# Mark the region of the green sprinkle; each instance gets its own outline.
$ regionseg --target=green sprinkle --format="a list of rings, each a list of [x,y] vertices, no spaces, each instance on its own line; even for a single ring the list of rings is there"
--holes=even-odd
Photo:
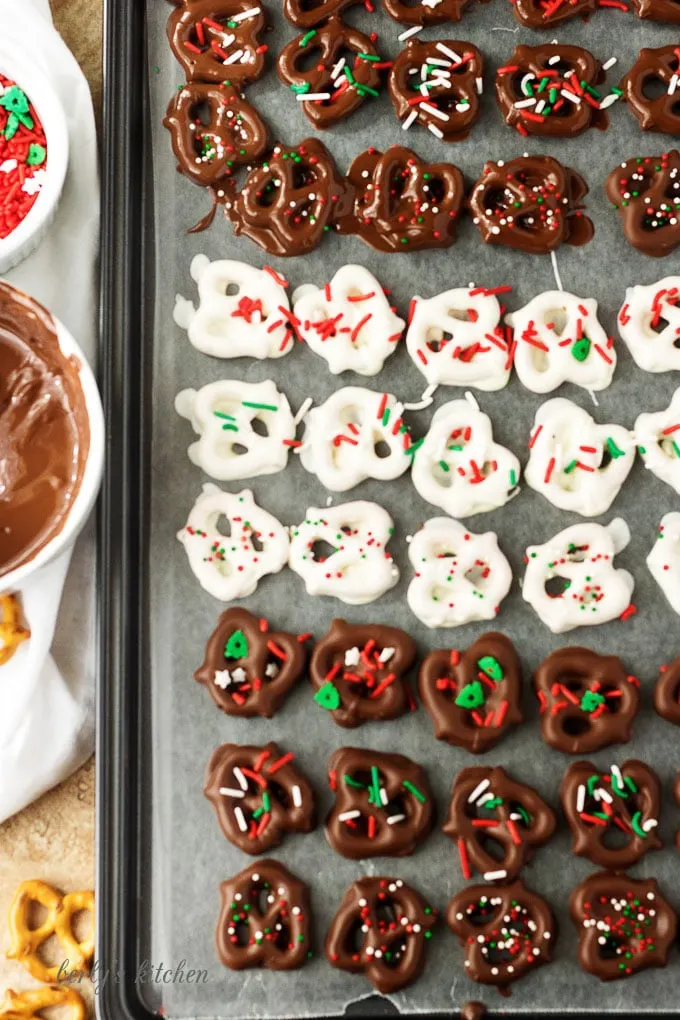
[[[450,471],[450,467],[446,461],[442,460],[438,462],[443,471],[448,473]]]
[[[590,776],[586,783],[588,795],[592,797],[595,788],[600,781],[600,777],[596,774]]]
[[[362,96],[366,94],[372,95],[374,97],[379,97],[380,93],[376,90],[366,85],[353,82],[356,86],[357,90]]]
[[[414,785],[408,780],[404,780],[403,783],[404,788],[410,792],[416,799],[422,803],[426,803],[426,798],[422,792]]]
[[[498,682],[504,678],[504,673],[500,664],[496,658],[492,656],[483,656],[477,663],[478,668],[483,672],[491,679]]]
[[[578,463],[577,459],[572,461],[564,469],[564,473],[568,474],[572,472],[576,467]]]
[[[455,699],[455,704],[460,707],[470,710],[475,709],[485,704],[485,698],[483,689],[480,681],[476,680],[471,683],[464,686]]]
[[[311,40],[316,36],[317,32],[316,30],[311,30],[302,37],[300,41],[300,47],[306,47]]]
[[[316,692],[313,700],[323,708],[329,711],[333,711],[339,708],[341,703],[340,693],[332,682],[328,681]]]
[[[259,819],[265,812],[265,811],[264,807],[258,807],[253,813],[252,817],[255,820]]]
[[[620,457],[625,455],[625,451],[621,450],[617,445],[613,439],[610,436],[607,440],[607,447],[612,458],[613,459],[617,459]]]
[[[510,484],[512,488],[516,487],[517,483],[517,476],[515,470],[511,470],[509,478],[510,478]]]
[[[239,659],[244,658],[248,655],[249,649],[247,640],[243,631],[239,629],[233,632],[226,643],[224,655],[226,659]]]
[[[241,406],[247,407],[253,409],[270,411],[274,412],[278,411],[278,407],[274,405],[270,405],[259,403],[243,401]]]
[[[262,799],[263,803],[264,811],[268,813],[270,812],[271,808],[270,794],[266,790],[262,795]]]
[[[31,143],[26,161],[27,166],[38,166],[44,163],[47,155],[45,147],[37,143]]]
[[[571,353],[575,360],[579,362],[584,362],[587,358],[590,352],[591,342],[587,336],[583,336],[579,340],[575,341],[571,348]]]
[[[503,804],[503,799],[499,797],[495,797],[490,800],[486,801],[482,806],[487,809],[494,809],[499,806]]]
[[[643,838],[647,838],[647,834],[642,828],[640,822],[641,816],[641,812],[637,810],[633,815],[631,819],[631,825],[635,833],[639,836]]]
[[[380,781],[379,769],[375,766],[371,766],[371,786],[369,790],[369,803],[372,803],[376,806],[381,806]]]
[[[366,789],[365,785],[359,782],[346,773],[343,777],[344,782],[349,786],[358,789]]]
[[[634,782],[629,776],[624,776],[624,781],[630,790],[635,794],[638,792],[638,788]]]
[[[359,53],[357,55],[359,59],[365,60],[371,62],[380,62],[382,58],[378,55],[374,55],[365,53]]]
[[[308,82],[301,84],[291,84],[290,89],[296,94],[303,95],[311,91],[311,84]]]
[[[343,72],[350,83],[350,84],[355,85],[356,81],[349,67],[345,65]]]
[[[424,441],[424,437],[418,440],[410,445],[408,449],[405,450],[406,455],[413,456],[416,452],[422,445]]]
[[[580,708],[585,712],[590,714],[596,710],[599,706],[605,702],[605,697],[602,695],[596,692],[588,690],[584,694],[580,703]]]

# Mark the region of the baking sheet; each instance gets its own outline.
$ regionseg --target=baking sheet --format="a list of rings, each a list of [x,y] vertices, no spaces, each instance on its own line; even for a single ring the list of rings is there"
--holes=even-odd
[[[234,720],[222,715],[192,677],[222,606],[201,590],[175,537],[206,478],[185,455],[194,433],[172,408],[177,391],[226,377],[256,382],[272,377],[296,410],[309,394],[319,403],[342,385],[364,385],[414,402],[426,386],[402,345],[378,377],[331,376],[324,362],[303,345],[277,362],[219,361],[198,353],[171,320],[176,293],[197,300],[188,265],[196,253],[272,265],[296,286],[310,281],[320,285],[348,261],[367,265],[389,289],[404,318],[414,292],[426,298],[453,286],[513,284],[508,306],[515,308],[556,284],[551,259],[484,246],[469,217],[461,222],[458,242],[449,250],[403,255],[378,254],[357,239],[329,236],[317,251],[292,261],[270,258],[245,239],[236,239],[220,215],[204,235],[185,234],[208,210],[208,195],[177,174],[168,134],[160,125],[168,99],[183,79],[166,43],[168,4],[147,0],[156,222],[156,280],[154,346],[150,587],[153,778],[153,859],[149,918],[153,961],[208,970],[207,981],[144,986],[144,992],[171,1017],[276,1017],[342,1013],[347,1003],[371,993],[369,982],[330,968],[321,954],[325,931],[347,885],[362,873],[392,875],[411,881],[441,909],[463,884],[454,845],[437,830],[412,858],[349,862],[328,848],[321,827],[309,836],[291,837],[273,854],[310,883],[319,956],[297,973],[231,972],[221,966],[214,948],[219,883],[252,862],[224,839],[202,790],[205,765],[214,747],[226,741],[254,744],[273,739],[295,756],[317,789],[321,820],[333,801],[325,782],[325,761],[338,746],[353,745],[404,752],[427,768],[442,821],[453,776],[465,765],[503,764],[519,779],[533,784],[556,808],[558,785],[570,759],[543,744],[529,671],[562,644],[586,644],[603,653],[617,653],[642,680],[643,702],[632,743],[592,755],[599,768],[639,755],[659,772],[666,793],[660,828],[666,849],[647,855],[631,874],[658,877],[665,895],[680,908],[673,834],[679,820],[670,792],[676,768],[678,733],[651,708],[651,692],[659,666],[679,652],[678,621],[644,566],[661,514],[677,507],[678,497],[638,462],[604,523],[621,514],[631,527],[633,541],[617,561],[635,574],[636,617],[553,637],[521,598],[518,584],[526,544],[541,542],[581,518],[558,510],[527,487],[507,507],[468,520],[472,531],[496,530],[514,571],[513,591],[503,604],[496,626],[515,641],[525,666],[525,722],[482,759],[436,741],[424,709],[397,721],[345,731],[312,702],[311,688],[303,679],[274,720]],[[488,60],[481,118],[467,141],[448,146],[420,128],[402,132],[386,92],[322,137],[343,170],[368,145],[410,144],[425,159],[454,161],[472,183],[487,160],[548,151],[583,174],[592,187],[587,206],[596,226],[595,239],[585,249],[560,248],[556,261],[565,289],[598,299],[603,326],[612,334],[627,284],[652,282],[679,268],[678,258],[651,260],[630,248],[602,190],[607,173],[630,155],[661,153],[673,140],[642,132],[624,104],[615,104],[608,132],[591,131],[577,139],[523,139],[503,123],[493,95],[494,69],[506,62],[519,41],[582,43],[604,61],[619,58],[606,83],[615,86],[643,46],[658,46],[678,39],[672,26],[649,24],[614,9],[599,11],[587,26],[578,21],[541,34],[519,26],[505,0],[471,8],[460,24],[425,29],[420,39],[466,39],[480,47]],[[605,986],[581,971],[576,963],[576,936],[566,910],[569,891],[596,867],[569,854],[570,837],[564,826],[523,872],[525,882],[548,898],[561,927],[554,962],[514,985],[509,1000],[465,978],[462,947],[443,924],[430,945],[424,976],[392,999],[401,1011],[453,1011],[473,997],[509,1014],[584,1009],[627,1013],[640,1008],[662,1012],[677,1008],[677,950],[669,968]],[[402,572],[399,585],[378,601],[361,608],[306,595],[301,579],[289,570],[266,580],[244,605],[279,628],[323,636],[333,618],[390,623],[407,629],[417,641],[421,658],[434,647],[465,647],[492,625],[480,623],[448,631],[429,631],[409,612],[405,595],[410,576],[406,536],[439,511],[422,501],[407,476],[386,484],[368,482],[332,500],[372,499],[389,509],[397,525],[391,548]],[[568,385],[559,391],[604,421],[632,427],[638,412],[666,407],[679,378],[642,374],[619,341],[619,363],[613,385],[593,401],[587,392]],[[224,488],[251,487],[258,501],[286,524],[300,523],[309,505],[325,506],[329,495],[292,455],[286,471]],[[475,396],[493,421],[496,439],[527,461],[527,440],[536,410],[545,399],[524,389],[515,376],[505,391]],[[314,133],[301,106],[272,70],[246,93],[284,142],[295,144]],[[346,20],[378,35],[380,53],[395,57],[402,27],[379,11],[371,16],[361,7],[350,10]],[[430,409],[409,415],[415,438],[423,434],[436,407],[463,394],[456,388],[440,388]],[[266,40],[274,53],[296,33],[271,0],[266,5],[275,29]]]

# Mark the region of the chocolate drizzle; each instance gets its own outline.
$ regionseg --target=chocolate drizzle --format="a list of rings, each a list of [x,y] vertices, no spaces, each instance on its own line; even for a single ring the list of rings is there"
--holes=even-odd
[[[4,283],[0,283],[0,522],[0,576],[26,563],[62,531],[82,483],[90,444],[90,429],[85,397],[81,386],[77,359],[61,354],[55,321],[45,309],[30,297]]]

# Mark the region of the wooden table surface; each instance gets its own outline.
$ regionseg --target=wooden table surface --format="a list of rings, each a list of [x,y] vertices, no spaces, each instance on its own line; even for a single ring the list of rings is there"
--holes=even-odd
[[[17,991],[37,985],[20,964],[4,959],[8,941],[5,918],[8,906],[17,885],[25,879],[36,878],[49,882],[66,892],[94,888],[94,804],[95,798],[94,763],[93,759],[73,777],[0,827],[0,1003],[8,987]],[[101,61],[103,0],[51,0],[55,23],[86,74],[91,85],[96,109],[100,109],[102,80]]]

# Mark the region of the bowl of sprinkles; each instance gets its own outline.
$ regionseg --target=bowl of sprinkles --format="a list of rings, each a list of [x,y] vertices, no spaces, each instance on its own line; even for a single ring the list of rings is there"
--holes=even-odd
[[[41,73],[26,63],[16,63],[8,54],[0,52],[0,275],[20,262],[37,247],[53,218],[62,192],[68,161],[68,132],[65,115],[54,90]]]

